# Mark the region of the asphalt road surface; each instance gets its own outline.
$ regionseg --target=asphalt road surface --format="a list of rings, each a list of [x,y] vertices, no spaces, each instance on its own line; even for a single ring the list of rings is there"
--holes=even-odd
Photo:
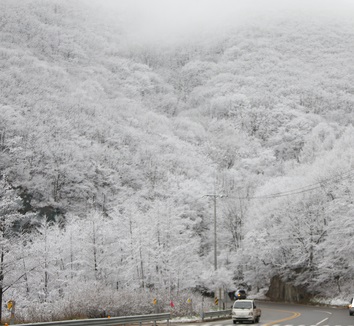
[[[349,312],[348,309],[341,307],[337,308],[333,307],[307,306],[303,305],[274,303],[259,301],[258,300],[257,305],[262,311],[262,315],[259,323],[252,325],[265,326],[354,326],[354,316],[349,316]],[[230,317],[229,319],[217,320],[206,320],[202,323],[197,323],[197,325],[206,326],[229,326],[234,325]],[[235,325],[250,325],[250,323],[238,323]]]

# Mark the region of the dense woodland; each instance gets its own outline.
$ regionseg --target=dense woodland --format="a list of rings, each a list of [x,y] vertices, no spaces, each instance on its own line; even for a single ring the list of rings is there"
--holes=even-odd
[[[69,318],[73,316],[96,316],[104,311],[117,315],[153,312],[152,298],[159,297],[159,310],[167,309],[171,299],[175,302],[175,311],[184,312],[186,299],[194,293],[197,312],[200,290],[211,292],[217,288],[234,289],[242,285],[255,294],[264,292],[275,274],[321,298],[335,297],[345,299],[352,295],[354,275],[354,185],[354,23],[345,17],[297,15],[270,19],[265,17],[232,27],[222,33],[209,31],[196,37],[182,37],[172,42],[131,40],[118,12],[109,12],[83,1],[59,0],[0,0],[0,255],[0,301],[16,300],[16,313],[25,320],[45,320]],[[214,217],[217,221],[217,271],[214,267]],[[3,318],[9,317],[3,307]]]

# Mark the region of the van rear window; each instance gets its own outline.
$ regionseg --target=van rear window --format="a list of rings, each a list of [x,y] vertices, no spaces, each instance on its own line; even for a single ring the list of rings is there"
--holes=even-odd
[[[248,301],[237,301],[235,302],[233,307],[237,309],[248,309],[252,308],[252,302]]]

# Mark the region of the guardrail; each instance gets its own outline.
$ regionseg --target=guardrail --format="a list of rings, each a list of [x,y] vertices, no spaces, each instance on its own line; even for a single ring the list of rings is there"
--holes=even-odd
[[[170,313],[161,313],[163,314],[139,315],[135,316],[119,317],[104,318],[86,319],[65,321],[47,322],[34,323],[26,324],[19,324],[22,326],[87,326],[96,326],[117,325],[121,325],[139,323],[140,325],[144,322],[154,322],[154,325],[156,325],[156,321],[166,320],[168,325],[171,318]]]
[[[220,317],[231,316],[231,309],[227,310],[222,310],[206,312],[202,312],[201,317],[203,322],[205,318]]]

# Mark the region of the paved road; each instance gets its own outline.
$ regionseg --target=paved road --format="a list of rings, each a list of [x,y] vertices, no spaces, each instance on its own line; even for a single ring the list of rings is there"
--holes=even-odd
[[[290,304],[284,304],[264,302],[257,302],[257,306],[262,309],[262,316],[260,322],[253,325],[264,326],[354,326],[354,316],[349,316],[349,311],[345,308],[323,307],[310,306]],[[230,319],[214,321],[210,320],[203,323],[198,323],[198,325],[205,326],[229,326],[233,325],[231,318]],[[241,326],[246,324],[237,323]]]
[[[262,308],[262,317],[260,325],[269,326],[281,325],[306,326],[349,326],[354,326],[354,317],[350,316],[349,315],[348,309],[342,308],[322,307],[299,305],[264,303],[262,302],[259,304]]]

